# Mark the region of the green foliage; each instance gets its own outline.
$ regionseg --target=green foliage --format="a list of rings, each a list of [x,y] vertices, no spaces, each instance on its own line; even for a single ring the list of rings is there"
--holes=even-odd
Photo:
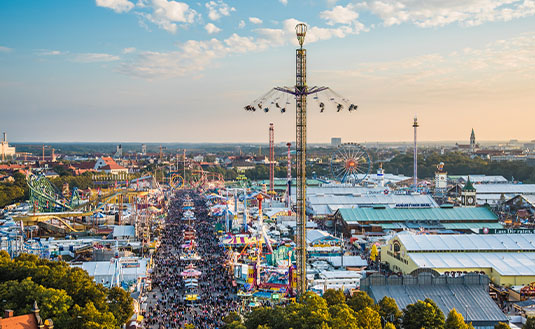
[[[322,297],[324,298],[329,306],[341,304],[345,304],[346,300],[346,298],[342,290],[340,289],[334,290],[336,289],[326,289]]]
[[[497,329],[511,329],[509,325],[505,323],[501,322],[497,324],[496,324],[494,328]]]
[[[527,183],[535,183],[535,167],[526,164],[522,162],[498,162],[476,158],[473,159],[468,155],[460,153],[449,153],[442,156],[437,152],[426,154],[419,154],[418,163],[418,172],[420,177],[434,177],[434,173],[436,169],[436,165],[441,162],[445,163],[445,170],[451,175],[483,174],[490,175],[502,175],[508,179],[514,178]],[[397,156],[390,161],[383,164],[384,171],[396,174],[403,174],[407,176],[412,176],[412,171],[413,157],[412,153],[405,153]]]
[[[393,324],[389,322],[384,326],[384,329],[396,329],[396,326]]]
[[[62,165],[57,165],[52,168],[52,170],[61,176],[72,176],[74,175],[74,171],[66,166]]]
[[[86,189],[90,187],[93,187],[91,173],[87,172],[78,176],[74,176],[70,175],[62,176],[50,179],[50,182],[57,188],[61,191],[64,183],[68,183],[69,187],[72,190],[75,186],[79,189]]]
[[[390,297],[386,296],[378,302],[379,312],[380,316],[386,320],[396,324],[399,324],[401,318],[403,314],[399,309],[395,300]]]
[[[235,312],[230,312],[227,316],[223,317],[222,321],[228,324],[236,321],[241,322],[241,317]]]
[[[466,324],[464,319],[462,315],[453,308],[449,313],[445,323],[445,329],[470,329],[474,327],[470,324]]]
[[[99,284],[95,284],[90,276],[80,268],[72,268],[64,262],[41,259],[34,255],[23,254],[12,260],[6,252],[0,252],[0,309],[12,308],[18,315],[28,313],[32,306],[34,299],[38,303],[43,318],[51,317],[57,328],[88,329],[108,329],[118,328],[128,320],[133,314],[132,299],[127,292],[119,288],[108,289]]]
[[[535,317],[528,317],[526,323],[523,325],[522,329],[535,329]]]
[[[403,329],[473,329],[471,324],[465,324],[460,314],[452,314],[448,319],[448,326],[445,327],[445,321],[444,314],[432,300],[428,299],[409,305],[402,313],[398,308],[396,302],[391,298],[385,297],[377,304],[364,292],[358,292],[345,302],[340,291],[336,290],[326,290],[323,298],[311,292],[304,295],[299,302],[294,302],[284,306],[266,307],[257,307],[245,316],[244,324],[237,314],[231,314],[224,318],[225,328],[240,329],[257,329],[261,328],[276,329],[306,329],[310,328],[323,329],[381,329],[383,321],[390,321],[385,324],[385,329],[395,329],[398,322],[393,322],[387,318],[402,319]]]
[[[0,208],[2,208],[13,203],[23,201],[27,199],[29,195],[29,189],[27,185],[25,176],[20,173],[15,173],[12,177],[16,180],[12,183],[7,182],[5,183],[0,183]]]
[[[375,310],[375,305],[374,300],[370,297],[369,297],[367,293],[363,291],[358,291],[351,297],[347,300],[347,302],[348,306],[352,308],[355,312],[358,312],[362,310],[367,307],[374,308]]]
[[[329,307],[330,318],[331,318],[330,324],[330,328],[335,329],[346,329],[344,328],[353,329],[359,329],[357,321],[356,314],[347,304],[343,303],[339,303],[333,305]]]
[[[381,319],[379,313],[373,308],[369,307],[365,307],[365,308],[356,313],[356,317],[359,328],[366,329],[374,329],[381,328]]]
[[[426,297],[425,301],[419,301],[413,304],[409,304],[403,312],[402,324],[404,329],[444,329],[445,318],[442,312],[433,301]]]
[[[17,315],[29,314],[33,306],[34,301],[36,300],[40,309],[40,313],[43,318],[64,319],[68,317],[68,312],[73,303],[73,299],[64,292],[66,291],[50,288],[46,288],[32,281],[30,277],[21,281],[11,280],[0,283],[0,297],[2,309],[11,309],[15,310]]]
[[[226,323],[223,327],[223,328],[228,329],[247,329],[247,327],[240,321],[234,321],[230,323]],[[194,328],[194,326],[190,327],[193,328]]]
[[[109,309],[114,316],[118,323],[125,323],[131,318],[133,314],[132,303],[132,299],[129,293],[123,289],[118,287],[114,287],[109,290],[108,296],[109,304]]]

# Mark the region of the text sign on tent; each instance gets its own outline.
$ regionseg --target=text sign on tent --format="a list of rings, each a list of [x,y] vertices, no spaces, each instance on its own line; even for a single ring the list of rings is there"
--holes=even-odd
[[[535,229],[524,229],[520,228],[510,229],[494,229],[484,228],[479,230],[479,234],[533,234],[535,233]]]

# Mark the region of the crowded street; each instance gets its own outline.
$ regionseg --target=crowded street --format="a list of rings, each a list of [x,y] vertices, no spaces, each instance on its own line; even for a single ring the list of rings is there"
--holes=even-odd
[[[161,244],[154,256],[154,267],[152,275],[153,290],[148,294],[147,309],[144,315],[144,328],[183,328],[188,324],[200,329],[205,328],[222,328],[222,318],[230,312],[238,310],[239,304],[231,278],[224,266],[225,258],[224,249],[220,244],[208,215],[205,199],[201,196],[180,191],[170,202],[168,216],[165,227],[161,237]],[[184,207],[183,204],[190,204],[194,207]],[[187,211],[183,208],[193,208]]]

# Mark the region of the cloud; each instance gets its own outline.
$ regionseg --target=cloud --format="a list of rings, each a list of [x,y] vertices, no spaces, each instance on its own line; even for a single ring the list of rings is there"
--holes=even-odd
[[[239,23],[238,28],[240,28],[240,29],[245,27],[245,25],[246,25],[244,20],[241,20]]]
[[[254,24],[262,24],[263,21],[259,18],[255,17],[249,17],[249,21]]]
[[[302,22],[295,19],[286,19],[280,29],[260,28],[253,30],[256,36],[241,36],[236,33],[223,40],[213,39],[202,41],[190,40],[180,45],[177,50],[166,52],[140,52],[137,57],[123,62],[119,65],[118,71],[123,74],[148,79],[167,78],[195,74],[208,68],[215,60],[225,57],[245,53],[263,51],[271,47],[281,46],[289,43],[297,44],[295,33],[295,25]],[[335,28],[323,28],[312,26],[308,29],[306,42],[310,43],[333,38],[342,38],[350,34],[357,34],[365,27],[354,24]]]
[[[120,57],[114,55],[103,53],[82,53],[78,54],[75,54],[72,59],[72,61],[81,63],[85,63],[104,62],[116,61],[120,59]]]
[[[132,53],[136,51],[136,48],[134,47],[126,47],[128,48],[124,48],[122,51],[123,54],[128,54]]]
[[[237,10],[233,7],[229,7],[226,3],[221,0],[217,1],[211,1],[205,4],[205,6],[208,10],[208,18],[214,21],[219,19],[223,16],[229,16],[231,12]]]
[[[0,53],[7,53],[12,51],[12,48],[9,48],[4,46],[0,46]]]
[[[439,93],[457,92],[464,87],[467,91],[478,92],[483,91],[487,92],[501,90],[518,84],[513,81],[523,81],[522,85],[528,85],[527,81],[535,82],[535,33],[528,33],[506,40],[498,40],[480,48],[467,48],[461,51],[454,51],[446,55],[434,53],[383,62],[373,62],[359,64],[356,70],[345,71],[348,73],[339,72],[367,81],[394,88],[409,88],[414,91],[421,90],[431,91],[435,94]]]
[[[245,37],[234,33],[228,38],[221,41],[214,38],[209,40],[203,41],[190,40],[180,45],[178,50],[167,52],[143,52],[134,60],[121,63],[119,67],[119,72],[128,75],[148,79],[166,78],[180,76],[197,73],[206,69],[216,59],[231,55],[263,50],[269,47],[269,42],[265,39],[255,39],[251,37]]]
[[[146,10],[137,12],[138,15],[155,24],[159,27],[169,32],[174,33],[177,31],[177,23],[185,23],[189,24],[194,22],[200,15],[195,10],[190,8],[187,3],[169,0],[140,0],[137,6]]]
[[[134,4],[127,0],[96,0],[96,5],[100,7],[103,7],[111,9],[116,12],[119,13],[127,12],[134,8]]]
[[[360,8],[365,8],[381,18],[385,26],[399,25],[403,23],[410,23],[422,27],[431,27],[442,26],[455,23],[465,26],[474,26],[479,25],[485,22],[504,21],[508,21],[517,18],[535,15],[535,0],[469,0],[447,1],[411,0],[369,0],[358,5]]]
[[[351,4],[349,4],[345,7],[339,5],[335,7],[331,10],[326,10],[320,13],[320,17],[325,20],[326,20],[326,24],[331,26],[337,24],[350,24],[355,21],[356,21],[359,16],[358,12],[354,10],[354,6]]]
[[[288,3],[288,0],[279,0],[279,2],[283,4],[285,7]]]
[[[214,25],[215,24],[209,23],[205,25],[205,30],[210,34],[212,34],[217,33],[221,31],[221,29]]]
[[[54,56],[63,54],[61,53],[63,52],[56,50],[50,50],[52,51],[43,52],[42,55],[49,55]]]

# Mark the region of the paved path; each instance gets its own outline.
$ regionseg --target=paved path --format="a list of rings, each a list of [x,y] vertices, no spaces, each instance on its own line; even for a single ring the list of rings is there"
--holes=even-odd
[[[195,215],[197,220],[189,222],[182,220],[182,203],[186,197],[184,191],[179,191],[176,200],[171,202],[169,214],[161,240],[161,245],[155,255],[155,265],[152,277],[153,283],[153,291],[148,294],[147,305],[147,311],[145,315],[144,328],[182,328],[187,324],[192,324],[198,329],[211,328],[222,328],[222,323],[221,319],[231,311],[235,311],[239,305],[237,297],[232,287],[230,274],[223,265],[225,261],[224,251],[216,237],[205,204],[206,200],[199,196],[191,195],[195,203]],[[185,285],[180,273],[185,270],[186,266],[193,263],[202,274],[198,279],[199,285],[195,292],[202,298],[192,306],[184,301],[185,291]],[[181,247],[185,242],[183,231],[192,229],[196,230],[196,240],[197,244],[194,248],[202,260],[194,261],[182,260],[183,251]]]

